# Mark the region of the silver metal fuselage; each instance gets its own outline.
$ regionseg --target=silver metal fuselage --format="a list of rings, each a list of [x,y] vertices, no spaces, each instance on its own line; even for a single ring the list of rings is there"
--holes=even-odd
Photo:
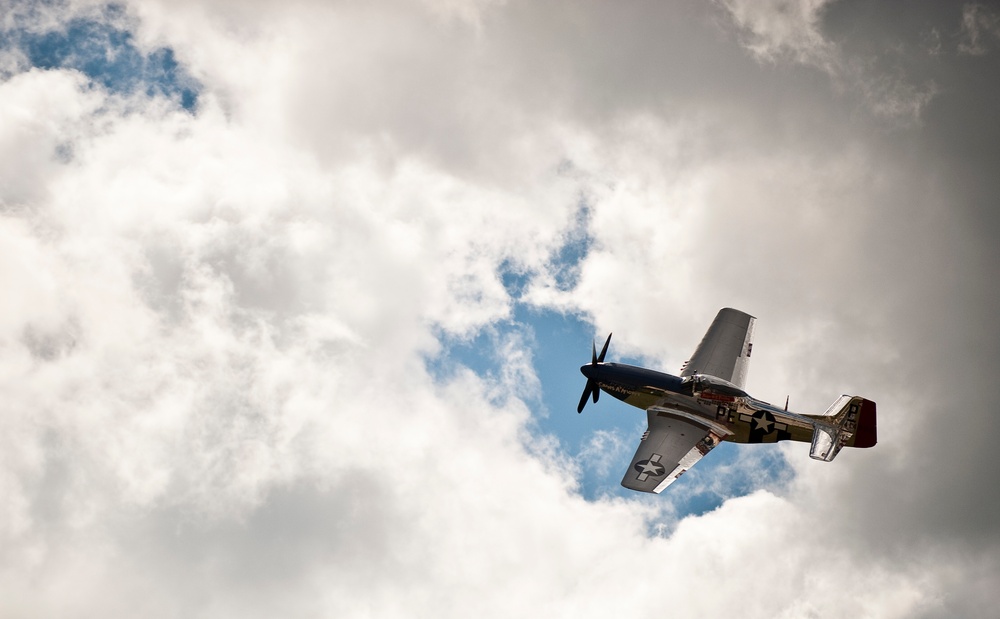
[[[598,363],[581,366],[581,371],[587,378],[595,381],[601,390],[628,404],[644,410],[654,407],[668,408],[706,419],[726,427],[730,432],[723,440],[742,443],[755,442],[773,442],[784,440],[811,441],[814,426],[822,416],[809,416],[793,413],[754,398],[734,384],[716,377],[698,374],[680,377],[640,367],[615,363]]]

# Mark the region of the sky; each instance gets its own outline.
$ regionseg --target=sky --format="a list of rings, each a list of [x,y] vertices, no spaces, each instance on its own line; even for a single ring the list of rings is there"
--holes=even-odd
[[[999,194],[1000,6],[976,2],[821,0],[638,1],[412,0],[125,0],[0,1],[0,456],[0,617],[829,617],[989,617],[1000,604],[1000,458],[993,440],[995,378],[1000,371]],[[757,398],[818,414],[844,392],[878,402],[879,445],[823,463],[809,459],[807,444],[721,446],[662,495],[638,495],[618,486],[645,425],[644,413],[606,396],[575,413],[592,347],[614,332],[607,359],[677,373],[721,307],[735,307],[758,317],[747,390]]]

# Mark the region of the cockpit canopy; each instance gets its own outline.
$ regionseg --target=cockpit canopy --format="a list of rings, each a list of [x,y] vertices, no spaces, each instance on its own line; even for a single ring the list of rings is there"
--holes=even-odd
[[[708,375],[698,374],[682,378],[682,386],[692,389],[695,392],[700,392],[708,389],[717,394],[735,397],[745,397],[749,395],[733,383],[720,378]]]

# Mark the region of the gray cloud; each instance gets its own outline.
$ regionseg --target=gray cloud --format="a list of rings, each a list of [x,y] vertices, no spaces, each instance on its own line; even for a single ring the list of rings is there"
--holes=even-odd
[[[989,389],[998,365],[994,174],[997,139],[990,119],[995,53],[970,54],[969,9],[919,6],[902,19],[869,2],[779,5],[445,3],[147,3],[129,4],[129,26],[143,45],[170,47],[204,88],[194,115],[159,97],[111,95],[69,71],[20,71],[0,83],[0,102],[11,121],[0,126],[0,277],[15,294],[0,309],[2,416],[0,607],[14,615],[398,616],[661,614],[665,599],[689,616],[946,616],[983,614],[996,603],[997,545]],[[735,304],[760,317],[750,388],[772,401],[790,392],[794,409],[821,410],[840,392],[859,392],[880,402],[880,445],[846,453],[830,466],[809,461],[801,444],[783,450],[796,479],[729,500],[712,513],[675,521],[669,498],[585,501],[576,493],[581,469],[550,437],[531,435],[534,363],[518,338],[498,339],[517,363],[495,378],[460,372],[436,383],[423,366],[440,333],[466,338],[509,316],[512,303],[497,271],[512,264],[526,276],[529,302],[592,316],[599,327],[615,325],[620,346],[677,369],[718,307]],[[578,238],[581,200],[589,249],[573,287],[557,285],[551,257],[567,239]],[[90,7],[46,11],[44,28]],[[740,455],[738,466],[759,467],[756,455]]]
[[[958,52],[978,56],[987,54],[990,39],[1000,38],[1000,17],[988,7],[977,3],[968,3],[963,6],[961,28],[961,39],[958,45]]]

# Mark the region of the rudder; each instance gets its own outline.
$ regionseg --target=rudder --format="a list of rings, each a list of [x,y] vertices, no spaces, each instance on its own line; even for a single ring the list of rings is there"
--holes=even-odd
[[[874,446],[877,442],[877,424],[876,403],[870,400],[864,399],[861,404],[860,411],[857,423],[857,428],[851,446],[861,448],[866,448]]]
[[[843,395],[822,416],[809,416],[815,420],[810,457],[825,461],[832,461],[843,446],[864,448],[874,446],[877,441],[876,406],[875,402],[860,397]]]

